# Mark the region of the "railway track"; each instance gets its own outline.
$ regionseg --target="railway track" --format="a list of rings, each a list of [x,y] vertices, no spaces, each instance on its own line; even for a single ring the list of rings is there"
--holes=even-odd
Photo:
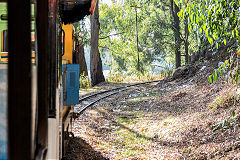
[[[81,114],[87,109],[96,103],[103,99],[122,92],[130,89],[135,86],[147,84],[158,82],[162,81],[160,80],[154,80],[156,81],[152,81],[137,83],[133,84],[124,86],[111,89],[98,92],[96,92],[92,94],[85,96],[79,99],[79,104],[77,104],[74,108],[74,112],[79,115]]]

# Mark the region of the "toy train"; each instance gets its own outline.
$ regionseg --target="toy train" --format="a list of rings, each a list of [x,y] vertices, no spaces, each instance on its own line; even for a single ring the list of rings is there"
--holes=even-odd
[[[71,132],[71,124],[74,116],[73,111],[73,105],[79,103],[79,79],[80,65],[75,63],[73,55],[78,54],[75,50],[74,44],[77,40],[74,35],[74,28],[72,23],[80,20],[85,16],[94,12],[96,0],[14,0],[10,1],[4,0],[0,0],[0,31],[1,35],[0,72],[0,122],[0,131],[1,135],[0,142],[0,159],[61,159],[64,155],[67,138]]]

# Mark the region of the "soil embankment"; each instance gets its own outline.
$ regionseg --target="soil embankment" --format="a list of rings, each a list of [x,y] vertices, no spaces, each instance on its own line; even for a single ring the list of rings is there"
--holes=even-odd
[[[229,84],[222,80],[209,85],[207,78],[215,66],[206,64],[205,66],[188,66],[179,70],[171,77],[164,80],[157,84],[146,85],[133,88],[119,95],[113,96],[102,101],[86,111],[79,118],[74,121],[74,135],[78,138],[73,138],[66,157],[75,157],[71,159],[152,159],[240,159],[240,133],[238,116],[232,114],[239,114],[239,103],[233,104],[233,85]],[[75,143],[81,143],[77,146],[84,149],[77,149],[71,145]],[[90,148],[92,154],[88,154],[87,148]],[[84,154],[89,156],[83,156]]]

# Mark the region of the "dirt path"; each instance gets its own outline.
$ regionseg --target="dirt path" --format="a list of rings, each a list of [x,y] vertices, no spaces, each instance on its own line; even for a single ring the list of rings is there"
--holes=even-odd
[[[119,95],[113,96],[97,104],[93,108],[89,109],[74,122],[74,134],[76,138],[71,140],[72,147],[70,147],[68,157],[71,156],[76,160],[89,159],[165,159],[240,159],[240,142],[239,117],[233,117],[229,112],[230,110],[239,113],[239,104],[234,106],[231,100],[232,92],[232,86],[222,81],[209,85],[206,79],[211,68],[199,71],[196,75],[187,79],[178,79],[174,81],[162,81],[161,83],[136,87]],[[219,127],[212,127],[216,124],[223,121],[225,118],[226,123]]]

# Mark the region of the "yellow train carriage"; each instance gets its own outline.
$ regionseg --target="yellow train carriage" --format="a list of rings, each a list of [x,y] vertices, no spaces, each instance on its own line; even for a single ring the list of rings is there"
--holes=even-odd
[[[7,30],[3,30],[1,33],[1,46],[0,59],[0,63],[7,63],[8,61],[8,41],[7,36],[8,38],[8,32]],[[32,63],[35,64],[36,62],[35,45],[34,47],[35,43],[35,35],[36,34],[32,33],[31,41],[32,45],[32,56],[31,54],[32,59]]]
[[[63,25],[62,28],[64,32],[64,55],[62,57],[62,64],[72,64],[73,56],[74,40],[74,32],[73,25],[71,24],[67,24],[69,25]]]

